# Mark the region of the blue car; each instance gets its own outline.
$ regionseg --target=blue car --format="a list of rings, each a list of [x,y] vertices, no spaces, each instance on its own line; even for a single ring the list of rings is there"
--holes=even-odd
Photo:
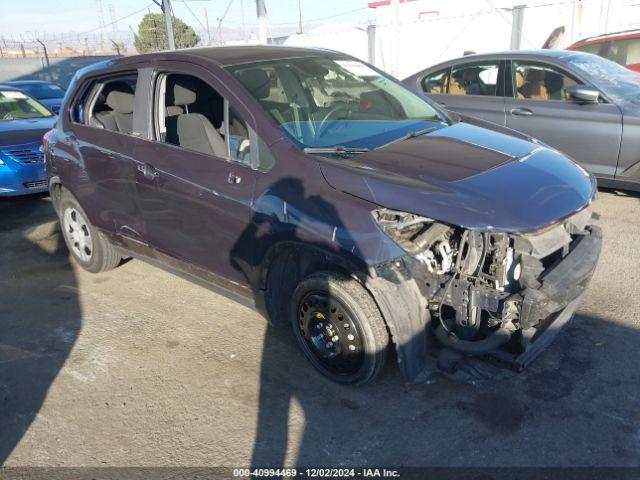
[[[19,81],[2,82],[0,88],[7,86],[18,89],[34,98],[55,114],[58,114],[61,104],[65,94],[65,90],[53,83],[47,81],[37,80],[23,80]]]
[[[48,191],[46,170],[41,149],[43,135],[54,127],[55,116],[44,106],[22,91],[15,88],[0,86],[0,196],[11,196]]]

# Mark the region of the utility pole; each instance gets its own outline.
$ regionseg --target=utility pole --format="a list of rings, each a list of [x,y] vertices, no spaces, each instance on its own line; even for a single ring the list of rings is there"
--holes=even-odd
[[[103,10],[102,4],[101,0],[95,0],[96,11],[99,29],[100,47],[101,51],[105,49],[104,40],[104,36],[105,26]]]
[[[257,9],[258,27],[259,39],[259,43],[266,45],[268,42],[268,37],[267,16],[265,2],[265,0],[256,0]]]
[[[524,14],[526,6],[524,5],[520,5],[512,7],[512,26],[510,46],[510,50],[519,50],[521,45],[522,34]]]
[[[162,8],[164,15],[168,41],[168,45],[170,50],[175,50],[175,45],[173,28],[172,23],[172,11],[171,7],[170,0],[162,0]]]
[[[244,11],[244,1],[240,0],[241,18],[242,26],[242,30],[243,40],[246,45],[247,42],[246,29]]]
[[[171,7],[170,0],[153,0],[162,10],[164,17],[167,36],[169,50],[175,50],[175,45],[174,34],[172,24],[172,11]]]
[[[108,9],[109,7],[109,11],[111,23],[112,34],[117,35],[118,31],[117,19],[114,5],[113,4],[109,4]]]
[[[208,13],[206,8],[204,9],[205,21],[207,36],[207,46],[211,46],[211,35],[209,23],[208,18]]]
[[[303,32],[302,12],[301,4],[302,0],[298,0],[299,18],[299,23],[298,34],[302,34]]]
[[[392,44],[393,45],[392,60],[392,68],[391,73],[396,76],[398,75],[400,42],[399,39],[399,16],[400,0],[391,0],[392,9],[393,34],[394,38]]]

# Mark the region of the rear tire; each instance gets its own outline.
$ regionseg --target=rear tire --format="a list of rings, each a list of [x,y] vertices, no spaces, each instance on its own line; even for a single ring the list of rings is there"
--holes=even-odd
[[[292,295],[291,308],[291,321],[295,336],[305,355],[316,369],[324,376],[337,383],[353,385],[362,385],[376,378],[385,364],[389,337],[382,315],[370,294],[359,282],[346,276],[329,272],[323,272],[310,275],[301,281]]]
[[[93,273],[103,272],[113,269],[121,262],[122,258],[120,254],[104,235],[89,222],[88,217],[78,202],[69,191],[63,188],[60,194],[58,205],[58,213],[65,242],[74,260],[84,269]]]

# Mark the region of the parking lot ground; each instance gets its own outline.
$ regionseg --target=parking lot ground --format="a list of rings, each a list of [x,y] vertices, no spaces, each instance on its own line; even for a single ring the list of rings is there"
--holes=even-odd
[[[307,363],[287,327],[270,328],[260,315],[208,290],[134,259],[108,273],[92,275],[70,263],[48,197],[0,200],[0,463],[10,466],[31,465],[56,466],[201,465],[234,466],[290,464],[305,465],[501,466],[640,465],[640,197],[602,190],[594,207],[606,239],[598,270],[576,318],[547,352],[524,372],[509,379],[472,386],[440,377],[430,385],[405,386],[396,365],[390,361],[379,382],[359,388],[340,387],[322,379]]]

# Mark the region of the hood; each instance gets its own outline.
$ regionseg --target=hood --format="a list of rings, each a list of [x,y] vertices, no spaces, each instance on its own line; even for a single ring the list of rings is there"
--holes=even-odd
[[[526,140],[461,122],[422,136],[407,139],[351,158],[321,161],[321,168],[326,180],[332,187],[387,208],[410,212],[469,229],[511,231],[535,231],[554,223],[587,206],[595,193],[595,181],[582,167],[555,150]]]
[[[55,117],[51,117],[31,119],[5,120],[0,121],[0,147],[28,144],[41,141],[43,135],[54,127]]]

